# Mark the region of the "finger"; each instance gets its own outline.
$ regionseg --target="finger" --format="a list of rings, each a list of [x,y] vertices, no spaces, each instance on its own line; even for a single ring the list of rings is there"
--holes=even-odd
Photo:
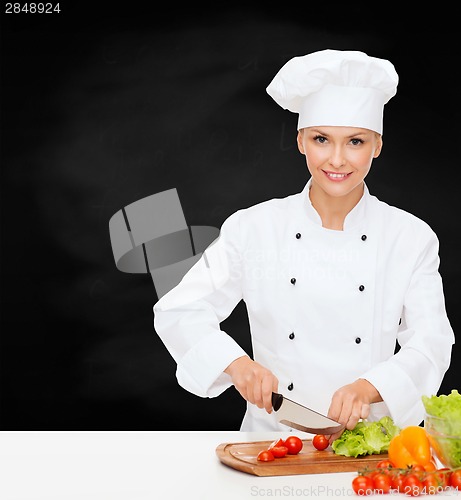
[[[350,430],[354,429],[358,422],[360,418],[360,416],[356,414],[352,413],[349,417],[346,424],[346,428]]]
[[[262,380],[258,377],[254,379],[252,383],[253,397],[254,404],[259,408],[263,408],[264,407],[262,394]]]
[[[268,414],[272,413],[273,408],[272,407],[272,397],[273,379],[273,375],[270,373],[264,377],[262,381],[262,392],[263,406]]]
[[[351,430],[356,426],[360,419],[367,419],[370,410],[370,406],[366,403],[362,403],[361,401],[358,401],[352,405],[352,410],[347,423],[347,428]]]
[[[272,393],[278,391],[278,379],[269,370],[263,380],[262,387],[262,391],[263,401],[264,407],[269,414],[273,412],[272,399]]]
[[[278,378],[274,375],[273,374],[272,383],[272,391],[276,393],[278,393],[278,386],[279,382]]]
[[[272,393],[278,393],[278,388],[279,382],[278,378],[274,375],[272,377],[272,387],[270,396],[270,400],[271,408],[273,408],[272,403]]]
[[[334,395],[327,414],[328,417],[338,422],[341,414],[342,404],[341,400],[337,397],[335,396]]]
[[[353,415],[353,406],[350,401],[346,399],[342,401],[342,405],[340,414],[338,419],[337,420],[347,428],[349,429],[350,427],[349,421]]]
[[[356,396],[352,401],[352,407],[349,418],[349,426],[356,425],[361,420],[365,420],[368,416],[370,412],[370,405],[360,397]]]
[[[363,405],[362,403],[361,415],[361,419],[364,420],[368,418],[370,411],[370,405],[365,403]]]
[[[342,435],[343,431],[344,430],[341,430],[329,436],[327,436],[329,441],[330,445],[337,439]]]

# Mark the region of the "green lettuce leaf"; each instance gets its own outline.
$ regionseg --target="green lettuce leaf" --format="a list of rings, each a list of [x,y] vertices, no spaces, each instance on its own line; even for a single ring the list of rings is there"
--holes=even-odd
[[[391,417],[386,416],[375,422],[362,421],[358,423],[354,429],[344,431],[341,436],[332,443],[332,449],[336,454],[341,455],[355,457],[374,454],[379,454],[387,452],[391,439],[400,432],[400,428],[395,425]]]
[[[436,420],[430,422],[436,431],[452,436],[461,436],[461,394],[456,390],[452,390],[450,394],[437,396],[422,396],[422,401],[427,414],[444,419],[438,423]]]
[[[382,418],[381,418],[379,422],[384,428],[386,433],[389,438],[389,441],[395,436],[399,434],[401,429],[399,428],[401,427],[396,426],[393,420],[390,416],[386,416]]]
[[[461,394],[456,390],[452,390],[450,394],[437,396],[422,396],[422,401],[428,416],[426,419],[429,424],[431,431],[441,435],[437,439],[437,447],[442,455],[451,463],[453,467],[461,467]],[[431,419],[431,416],[441,418],[438,420],[437,418]]]

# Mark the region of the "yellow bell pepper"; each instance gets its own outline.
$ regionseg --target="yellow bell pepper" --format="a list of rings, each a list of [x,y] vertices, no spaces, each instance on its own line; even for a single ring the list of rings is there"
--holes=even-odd
[[[416,465],[429,466],[433,461],[432,451],[428,437],[424,428],[419,426],[409,426],[402,429],[401,432],[392,439],[389,445],[388,453],[389,459],[395,467],[402,468],[407,468]]]

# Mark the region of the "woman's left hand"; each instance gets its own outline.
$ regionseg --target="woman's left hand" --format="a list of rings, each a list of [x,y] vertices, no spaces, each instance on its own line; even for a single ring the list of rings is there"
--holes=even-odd
[[[334,393],[328,413],[328,417],[339,422],[344,425],[346,429],[352,430],[356,426],[359,421],[367,418],[370,411],[370,404],[381,401],[383,401],[378,391],[371,383],[364,379],[359,379],[354,382],[340,388]],[[341,435],[343,431],[341,431],[328,437],[330,444]]]

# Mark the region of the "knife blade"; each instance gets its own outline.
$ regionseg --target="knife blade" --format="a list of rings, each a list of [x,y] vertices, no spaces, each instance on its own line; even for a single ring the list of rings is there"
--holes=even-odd
[[[289,399],[278,393],[272,392],[272,404],[276,413],[276,417],[279,422],[301,431],[316,434],[322,434],[329,435],[342,430],[345,426],[336,421]]]

